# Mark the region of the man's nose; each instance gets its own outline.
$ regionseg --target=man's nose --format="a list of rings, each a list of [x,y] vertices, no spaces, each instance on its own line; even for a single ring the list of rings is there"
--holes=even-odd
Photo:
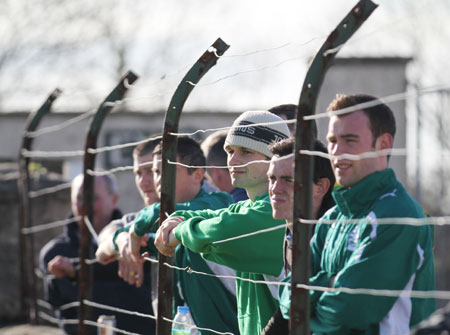
[[[144,184],[152,184],[154,183],[153,176],[154,175],[148,174],[144,174],[141,179],[141,183]]]
[[[228,165],[239,165],[239,161],[238,156],[236,152],[235,152],[231,154],[229,154],[228,159]]]

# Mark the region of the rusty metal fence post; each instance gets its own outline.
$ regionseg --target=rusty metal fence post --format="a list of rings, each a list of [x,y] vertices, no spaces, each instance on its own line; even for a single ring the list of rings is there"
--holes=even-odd
[[[197,61],[186,74],[178,86],[171,100],[165,116],[162,144],[162,163],[161,192],[160,223],[166,219],[166,213],[169,214],[173,212],[175,207],[175,190],[176,166],[167,162],[176,160],[177,145],[176,136],[170,134],[178,132],[179,121],[183,107],[188,97],[195,86],[200,80],[216,63],[219,58],[230,47],[219,38],[213,44]],[[173,276],[173,270],[164,265],[164,263],[172,264],[172,259],[160,254],[158,268],[158,305],[156,333],[159,335],[169,335],[171,332],[171,323],[163,319],[165,318],[172,319]]]
[[[32,227],[31,205],[29,197],[29,193],[31,186],[29,171],[30,158],[24,156],[22,152],[32,150],[33,138],[27,134],[36,130],[43,117],[50,111],[53,103],[61,93],[60,89],[55,89],[48,97],[41,107],[34,113],[30,114],[27,120],[19,154],[19,168],[18,189],[20,198],[19,205],[19,244],[21,252],[20,259],[21,310],[26,312],[29,324],[37,324],[37,281],[34,269],[34,240],[32,235],[26,235],[22,233],[22,229]]]
[[[308,285],[311,265],[309,241],[312,234],[312,225],[299,223],[299,219],[312,219],[312,201],[311,197],[313,174],[313,161],[311,156],[300,155],[300,150],[313,150],[313,122],[304,119],[305,116],[314,115],[318,95],[327,70],[331,65],[338,51],[357,30],[378,6],[369,0],[361,0],[351,10],[332,32],[317,53],[308,70],[302,87],[297,114],[297,124],[295,134],[295,167],[293,225],[293,251],[291,288],[290,335],[309,334],[309,317],[310,313],[309,298],[309,290],[297,287],[298,284]]]
[[[84,172],[83,186],[82,217],[80,221],[80,268],[78,280],[79,286],[79,301],[80,303],[78,315],[79,319],[78,328],[78,334],[82,335],[86,334],[86,326],[83,321],[89,319],[90,308],[84,302],[85,299],[91,299],[92,295],[92,270],[90,265],[86,264],[86,260],[93,256],[92,242],[92,237],[86,225],[86,217],[88,217],[89,221],[93,222],[94,181],[95,177],[88,173],[88,170],[94,170],[96,154],[90,153],[88,149],[96,149],[97,145],[97,138],[104,120],[114,106],[114,102],[122,99],[127,91],[127,85],[133,84],[138,78],[133,72],[129,71],[122,77],[117,85],[100,105],[92,121],[86,138],[85,147],[83,172]]]

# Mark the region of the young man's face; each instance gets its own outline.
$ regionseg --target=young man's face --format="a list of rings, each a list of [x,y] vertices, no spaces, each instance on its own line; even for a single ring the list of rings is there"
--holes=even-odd
[[[227,163],[231,178],[232,185],[235,187],[245,188],[245,189],[254,187],[259,185],[262,183],[267,184],[267,176],[268,164],[263,162],[250,164],[242,167],[239,165],[243,165],[253,161],[263,160],[267,160],[268,158],[262,154],[252,150],[238,146],[230,145],[225,148],[227,155]]]
[[[330,155],[355,154],[359,154],[372,151],[380,150],[378,139],[373,147],[373,137],[370,128],[370,121],[363,111],[357,111],[340,116],[332,116],[330,119],[327,137],[328,143],[328,151]],[[353,186],[365,177],[374,172],[380,169],[380,159],[376,158],[368,158],[357,160],[351,160],[343,158],[332,158],[331,162],[337,182],[341,185],[346,187]]]
[[[187,168],[183,166],[177,165],[176,168],[176,178],[175,201],[177,203],[183,203],[192,200],[195,196],[192,191],[194,186],[198,185],[198,181],[196,181],[196,177],[194,173],[189,174]],[[161,154],[156,154],[153,158],[153,175],[155,186],[156,192],[160,198],[161,192],[161,180],[162,162],[162,158]]]
[[[159,201],[158,195],[157,195],[153,178],[152,165],[153,157],[152,152],[144,155],[140,156],[134,158],[133,163],[133,170],[135,177],[135,182],[139,192],[144,201],[145,205],[148,206],[154,203]]]
[[[294,157],[287,158],[283,157],[273,156],[270,163],[267,175],[269,180],[269,190],[270,200],[273,211],[272,213],[274,218],[280,220],[286,220],[292,223],[294,186]]]

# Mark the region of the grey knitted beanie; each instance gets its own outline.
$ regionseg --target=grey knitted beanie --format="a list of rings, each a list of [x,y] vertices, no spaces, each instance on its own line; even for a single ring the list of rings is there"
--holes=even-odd
[[[275,124],[259,125],[253,126],[253,124],[267,123],[279,121],[283,121],[281,118],[274,114],[267,111],[247,111],[240,115],[234,122],[231,129],[229,131],[225,141],[224,148],[230,145],[239,146],[253,150],[271,158],[272,154],[269,149],[269,145],[274,142],[277,142],[289,137],[290,135],[289,129],[285,123]]]

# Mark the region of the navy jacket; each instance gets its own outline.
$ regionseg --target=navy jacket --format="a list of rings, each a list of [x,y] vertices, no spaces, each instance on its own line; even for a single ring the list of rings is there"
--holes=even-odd
[[[154,314],[151,305],[151,285],[149,271],[145,271],[144,284],[139,288],[130,285],[122,280],[118,275],[118,262],[114,262],[107,265],[102,265],[98,263],[93,264],[93,301],[98,303],[147,314]],[[64,233],[47,243],[40,252],[40,267],[44,274],[48,274],[47,265],[57,255],[73,258],[79,258],[79,231],[78,222],[73,222],[65,227]],[[59,279],[48,277],[44,278],[44,288],[47,301],[56,307],[78,300],[78,290],[77,277],[73,279],[65,278]],[[155,325],[154,320],[96,308],[91,308],[91,314],[92,320],[96,321],[99,315],[116,315],[116,328],[136,333],[154,334]],[[60,311],[60,319],[77,319],[77,307]],[[76,334],[77,325],[66,325],[62,326],[68,334]],[[114,210],[112,220],[119,219],[123,216],[119,210]],[[95,327],[87,327],[92,334],[97,334]],[[75,267],[79,268],[79,262],[74,262]]]

